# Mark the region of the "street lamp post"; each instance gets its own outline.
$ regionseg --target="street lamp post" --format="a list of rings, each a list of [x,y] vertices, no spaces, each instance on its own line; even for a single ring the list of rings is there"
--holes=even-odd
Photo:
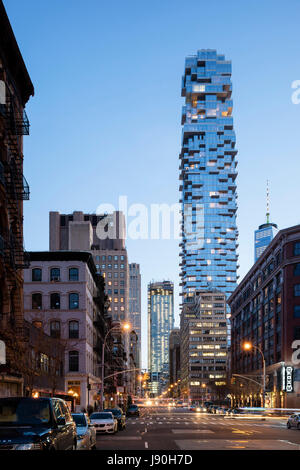
[[[265,408],[265,397],[266,379],[266,368],[264,355],[262,351],[259,347],[254,345],[251,343],[248,342],[244,344],[244,349],[246,350],[250,350],[253,348],[258,350],[261,355],[262,359],[263,367],[263,373],[262,392],[263,396],[262,403],[262,407]]]
[[[104,389],[104,363],[105,347],[107,338],[111,332],[115,329],[119,329],[120,328],[120,324],[118,324],[109,329],[104,338],[104,340],[102,346],[101,368],[101,399],[100,406],[101,412],[103,409]],[[123,330],[128,330],[131,326],[127,323],[126,322],[123,326]]]

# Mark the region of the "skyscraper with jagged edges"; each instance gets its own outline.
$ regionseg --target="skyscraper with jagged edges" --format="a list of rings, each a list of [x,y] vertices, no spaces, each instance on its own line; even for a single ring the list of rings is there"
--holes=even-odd
[[[237,241],[238,233],[236,224],[237,198],[236,192],[237,160],[236,138],[233,125],[232,108],[233,110],[231,74],[231,62],[215,50],[198,50],[197,54],[186,58],[184,73],[182,80],[182,96],[186,98],[182,111],[182,147],[180,155],[180,185],[182,210],[181,281],[183,304],[197,290],[216,290],[226,293],[227,297],[235,290],[237,278]]]

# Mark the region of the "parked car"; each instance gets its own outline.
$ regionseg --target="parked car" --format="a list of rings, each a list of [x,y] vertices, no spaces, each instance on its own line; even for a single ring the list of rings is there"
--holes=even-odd
[[[67,404],[61,399],[57,398],[37,398],[15,397],[0,398],[0,450],[75,450],[77,446],[76,424],[73,420]]]
[[[109,410],[105,410],[104,412],[95,412],[90,415],[90,421],[93,426],[94,424],[95,430],[96,428],[96,433],[100,433],[101,432],[115,434],[118,430],[118,422],[116,418],[114,416]]]
[[[121,408],[117,407],[110,409],[106,409],[103,411],[107,412],[111,412],[118,422],[118,429],[121,430],[125,429],[126,425],[126,418]]]
[[[96,449],[96,430],[94,426],[90,421],[89,417],[84,413],[72,413],[73,419],[76,425],[77,435],[77,450],[92,450]]]
[[[132,404],[128,406],[127,413],[126,413],[128,417],[131,416],[135,416],[139,417],[139,415],[140,415],[138,406],[134,404]]]
[[[293,413],[288,419],[287,424],[287,428],[290,429],[292,427],[297,427],[295,428],[300,429],[300,414],[298,413]]]

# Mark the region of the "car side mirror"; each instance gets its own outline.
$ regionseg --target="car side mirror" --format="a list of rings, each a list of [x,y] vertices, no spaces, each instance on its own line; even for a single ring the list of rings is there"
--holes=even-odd
[[[59,417],[57,420],[57,422],[58,426],[62,426],[66,425],[66,421],[65,417]]]

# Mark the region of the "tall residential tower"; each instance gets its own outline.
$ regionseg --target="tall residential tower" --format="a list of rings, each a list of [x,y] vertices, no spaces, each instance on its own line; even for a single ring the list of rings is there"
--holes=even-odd
[[[231,81],[231,62],[225,59],[224,55],[217,54],[216,50],[199,50],[195,56],[186,57],[184,75],[182,81],[182,94],[185,98],[182,114],[183,133],[182,138],[180,185],[182,210],[181,281],[183,300],[197,290],[210,290],[215,289],[230,295],[236,287],[237,253],[237,235],[236,218],[237,204],[236,186],[237,166],[235,145],[236,141],[232,115],[233,103],[231,99],[232,88]]]

